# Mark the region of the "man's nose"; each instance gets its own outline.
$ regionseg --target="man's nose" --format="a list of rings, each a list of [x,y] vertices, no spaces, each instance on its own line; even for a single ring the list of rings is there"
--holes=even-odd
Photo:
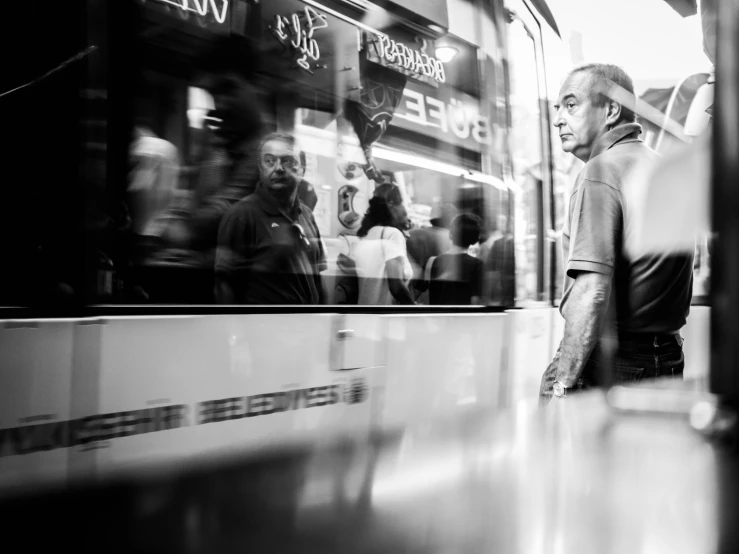
[[[561,109],[555,112],[553,120],[553,125],[556,129],[557,128],[561,127],[565,123],[562,117],[561,116]]]

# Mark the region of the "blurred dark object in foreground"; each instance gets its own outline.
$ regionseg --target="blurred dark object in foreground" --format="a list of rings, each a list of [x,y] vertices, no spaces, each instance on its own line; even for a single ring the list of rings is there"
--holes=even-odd
[[[711,319],[711,391],[721,396],[725,403],[739,409],[739,343],[736,339],[739,328],[739,211],[739,158],[736,154],[736,145],[739,140],[739,37],[739,4],[734,1],[717,2],[718,16],[715,100],[715,116],[713,120],[712,173],[712,229],[715,234],[711,289],[712,304]]]

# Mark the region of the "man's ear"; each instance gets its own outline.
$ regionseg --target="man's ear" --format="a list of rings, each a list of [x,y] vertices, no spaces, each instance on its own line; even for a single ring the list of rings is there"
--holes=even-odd
[[[622,105],[610,99],[606,101],[606,123],[608,127],[612,127],[616,125],[621,116],[622,110]]]

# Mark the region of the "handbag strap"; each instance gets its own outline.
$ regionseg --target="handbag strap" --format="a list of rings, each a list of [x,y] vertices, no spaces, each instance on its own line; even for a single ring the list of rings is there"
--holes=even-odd
[[[425,267],[424,274],[424,281],[429,282],[431,281],[431,273],[433,264],[437,256],[433,256],[428,259],[428,260]]]
[[[348,239],[347,235],[343,234],[341,235],[340,235],[344,240],[347,246],[347,251],[346,255],[347,257],[351,257],[351,244]]]

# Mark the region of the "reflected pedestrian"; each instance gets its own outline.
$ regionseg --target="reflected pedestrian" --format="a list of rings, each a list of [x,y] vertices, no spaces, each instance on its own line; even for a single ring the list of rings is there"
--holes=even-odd
[[[302,170],[299,149],[293,136],[285,133],[272,133],[263,140],[259,149],[260,182],[255,192],[237,203],[229,210],[220,227],[215,265],[216,281],[215,295],[218,303],[227,304],[322,304],[325,298],[320,272],[327,268],[324,246],[312,212],[297,197]]]
[[[361,240],[353,246],[351,256],[356,264],[359,288],[358,305],[368,305],[415,304],[408,286],[414,273],[407,255],[406,239],[403,230],[407,227],[408,216],[399,187],[394,184],[382,184],[376,188],[357,234]]]

